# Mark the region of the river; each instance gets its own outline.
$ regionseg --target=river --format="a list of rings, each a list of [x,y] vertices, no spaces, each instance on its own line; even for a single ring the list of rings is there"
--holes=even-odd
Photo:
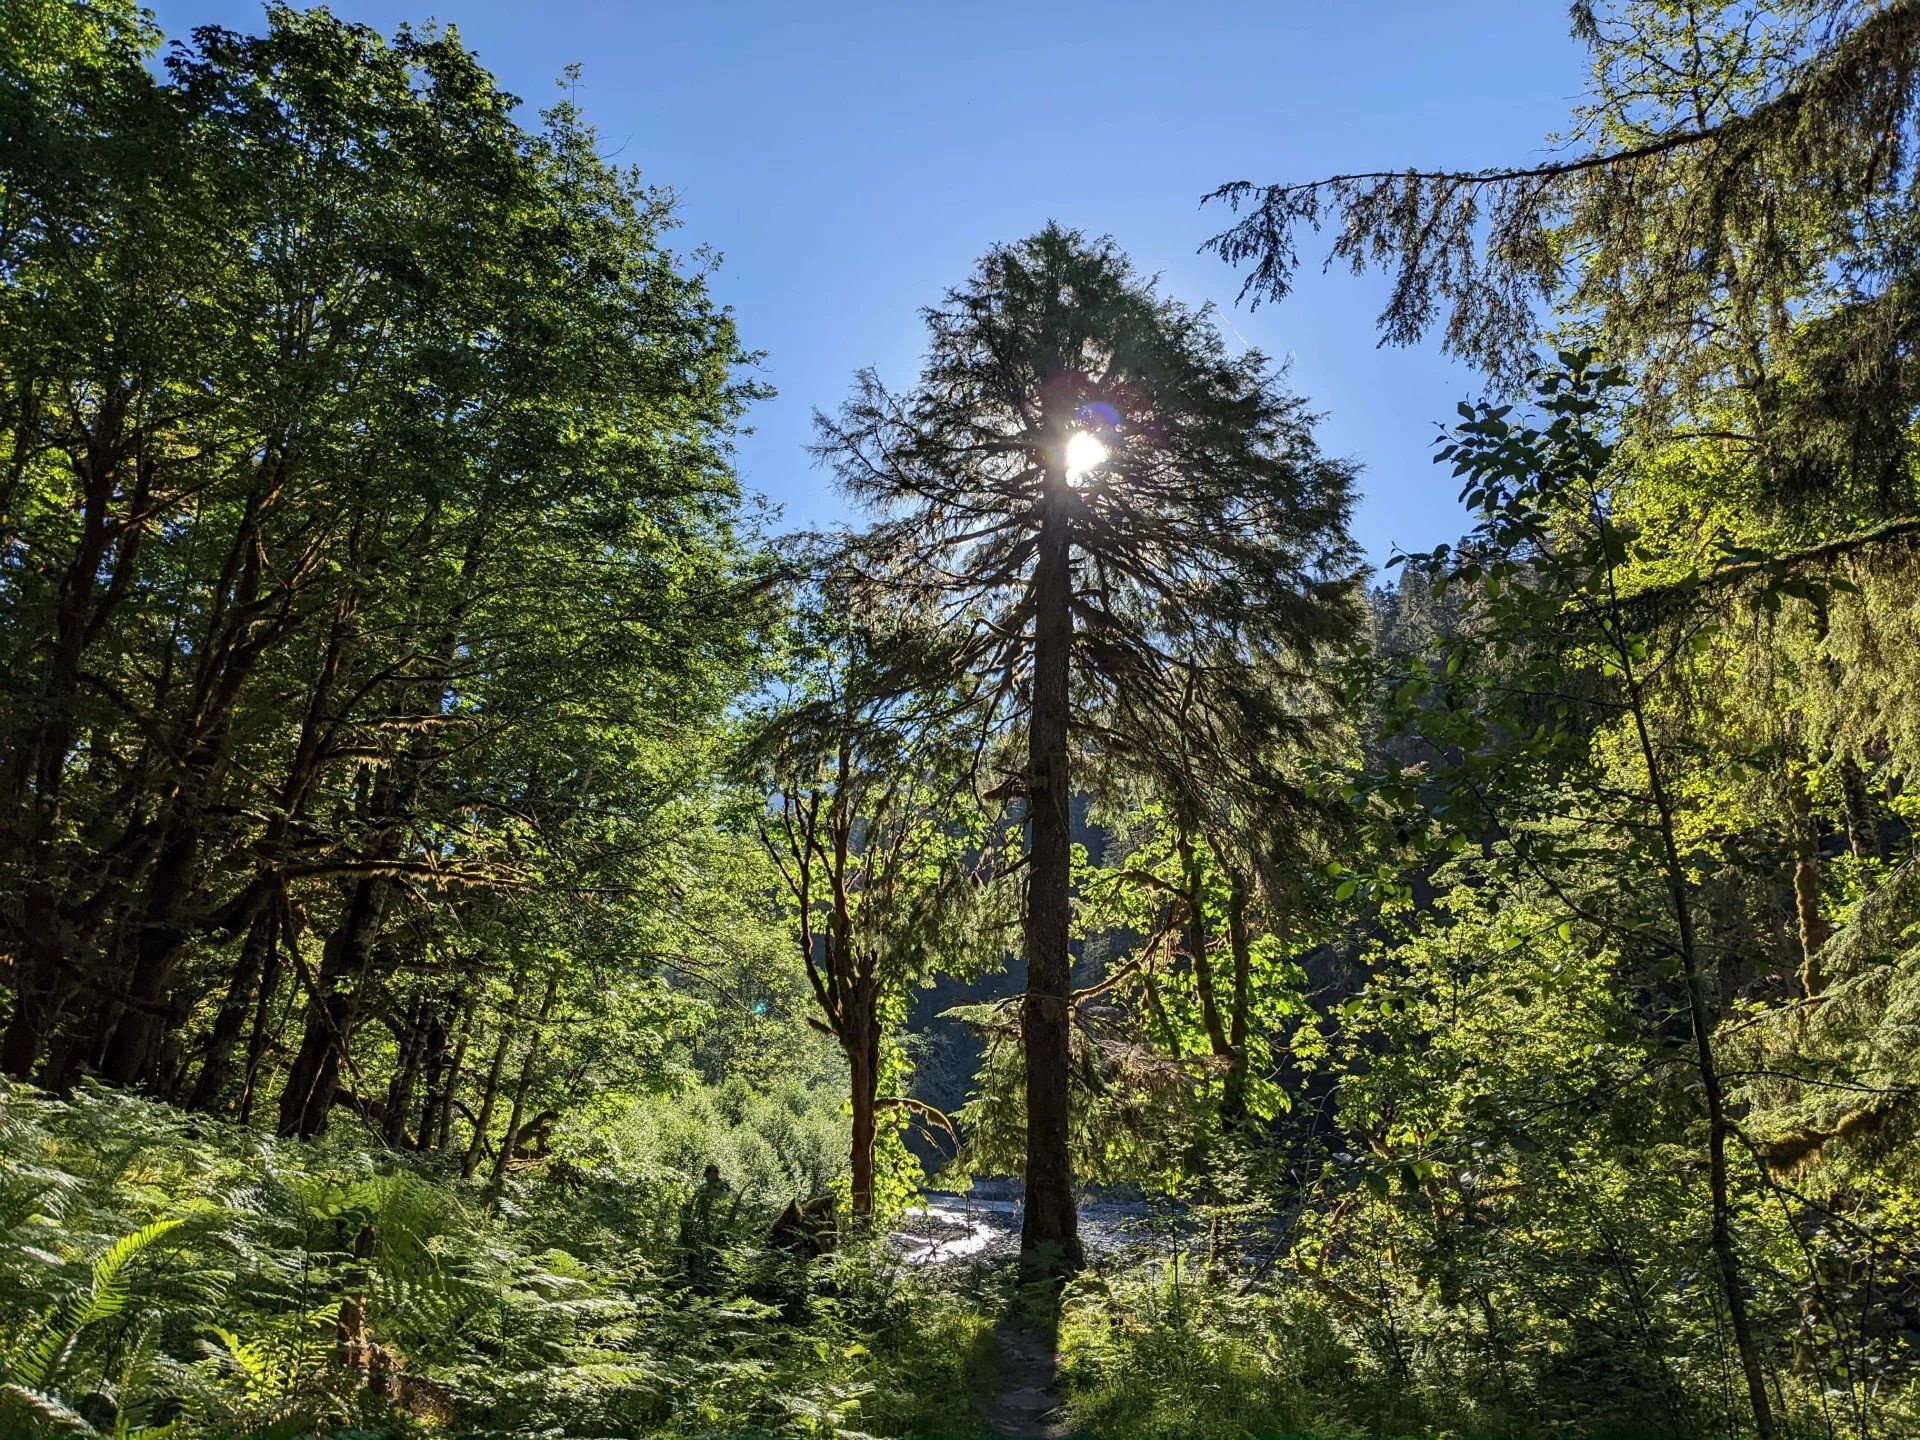
[[[1011,1195],[928,1193],[921,1204],[904,1212],[892,1235],[904,1263],[917,1266],[935,1266],[1014,1255],[1018,1248],[1021,1201]],[[1142,1200],[1103,1198],[1084,1199],[1079,1209],[1081,1242],[1089,1256],[1103,1256],[1144,1249],[1168,1250],[1194,1227],[1179,1211],[1151,1207]]]

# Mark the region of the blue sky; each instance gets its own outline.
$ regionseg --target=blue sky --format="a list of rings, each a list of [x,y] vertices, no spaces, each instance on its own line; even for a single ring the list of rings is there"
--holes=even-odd
[[[1222,181],[1304,179],[1344,169],[1509,162],[1538,155],[1583,85],[1583,63],[1555,0],[1186,0],[1186,4],[692,0],[337,0],[334,11],[389,31],[403,19],[447,22],[530,110],[547,103],[566,64],[583,65],[578,98],[611,155],[679,194],[682,245],[710,244],[725,257],[716,285],[780,395],[755,410],[738,452],[743,482],[782,507],[787,525],[827,524],[847,511],[805,452],[813,409],[836,405],[863,364],[897,384],[911,381],[922,344],[917,311],[963,278],[985,248],[1054,220],[1113,238],[1183,301],[1215,300],[1228,337],[1290,360],[1290,383],[1324,413],[1322,445],[1365,466],[1354,532],[1377,563],[1397,546],[1427,548],[1462,528],[1450,478],[1429,460],[1436,425],[1482,385],[1431,344],[1411,350],[1376,349],[1379,278],[1318,274],[1318,249],[1294,297],[1253,313],[1235,304],[1237,274],[1197,249],[1228,217],[1198,197]],[[255,0],[166,0],[153,10],[169,36],[204,22],[256,29],[262,12]]]

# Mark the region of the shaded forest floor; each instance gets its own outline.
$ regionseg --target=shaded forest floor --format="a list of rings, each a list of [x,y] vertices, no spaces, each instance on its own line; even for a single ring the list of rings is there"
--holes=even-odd
[[[1052,1329],[1023,1316],[1004,1318],[994,1329],[999,1370],[992,1390],[983,1398],[979,1409],[996,1436],[1014,1440],[1061,1440],[1071,1433],[1065,1417],[1066,1399],[1060,1383],[1056,1324]]]

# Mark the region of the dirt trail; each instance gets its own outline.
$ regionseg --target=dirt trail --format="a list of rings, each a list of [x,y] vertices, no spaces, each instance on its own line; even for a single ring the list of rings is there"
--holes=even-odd
[[[1062,1415],[1063,1397],[1059,1388],[1056,1345],[1051,1334],[1007,1320],[994,1330],[1002,1364],[994,1391],[986,1397],[981,1408],[996,1436],[1012,1440],[1063,1440],[1070,1434]]]

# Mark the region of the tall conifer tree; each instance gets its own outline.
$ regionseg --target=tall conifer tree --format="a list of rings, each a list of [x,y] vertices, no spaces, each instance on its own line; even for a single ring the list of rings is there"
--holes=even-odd
[[[1050,225],[1032,238],[990,251],[968,281],[926,312],[931,347],[918,385],[896,393],[867,371],[838,417],[820,417],[818,451],[850,493],[881,513],[853,543],[874,603],[935,615],[944,640],[920,674],[895,676],[895,684],[971,682],[981,706],[980,737],[1025,740],[1025,767],[1001,790],[1025,796],[1028,829],[1027,980],[1020,1021],[1026,1061],[1026,1195],[1021,1244],[1031,1263],[1070,1268],[1080,1258],[1069,1151],[1071,804],[1075,754],[1142,770],[1178,790],[1276,787],[1266,759],[1276,741],[1309,738],[1325,683],[1320,657],[1352,636],[1358,617],[1347,523],[1352,469],[1319,453],[1304,403],[1283,391],[1263,355],[1230,356],[1208,314],[1161,297],[1113,245]]]

